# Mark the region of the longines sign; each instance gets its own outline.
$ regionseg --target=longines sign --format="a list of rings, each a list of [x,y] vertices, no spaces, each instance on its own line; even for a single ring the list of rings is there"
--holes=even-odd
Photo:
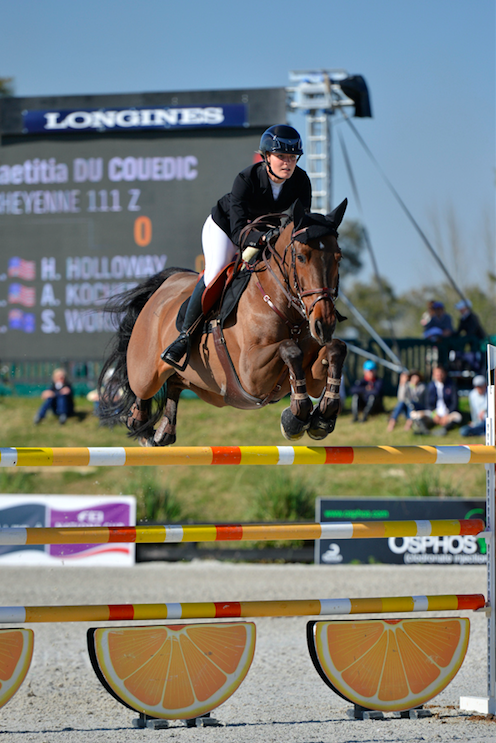
[[[143,130],[158,130],[238,127],[248,126],[248,107],[244,104],[230,104],[219,106],[176,106],[156,108],[142,107],[106,109],[66,110],[27,110],[23,112],[23,132],[29,134],[33,133],[88,132]]]

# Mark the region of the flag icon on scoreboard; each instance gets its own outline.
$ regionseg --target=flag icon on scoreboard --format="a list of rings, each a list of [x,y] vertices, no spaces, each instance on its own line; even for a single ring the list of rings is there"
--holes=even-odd
[[[8,264],[8,269],[7,273],[9,278],[17,278],[29,281],[34,280],[36,275],[36,268],[35,261],[24,260],[24,259],[17,257],[10,257]]]
[[[18,283],[14,283],[9,286],[8,295],[8,302],[11,304],[20,304],[27,307],[34,307],[36,299],[35,287],[27,287]]]
[[[19,330],[26,333],[31,333],[35,332],[36,326],[35,314],[26,312],[17,308],[9,310],[8,316],[8,325],[11,330]]]

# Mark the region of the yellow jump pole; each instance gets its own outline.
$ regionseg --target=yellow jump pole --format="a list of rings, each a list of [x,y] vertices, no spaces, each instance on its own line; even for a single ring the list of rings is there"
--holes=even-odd
[[[472,445],[454,445],[450,446],[398,446],[324,447],[260,446],[147,448],[135,447],[22,448],[14,447],[0,448],[0,467],[48,466],[72,466],[76,467],[105,466],[232,465],[367,464],[385,464],[393,466],[403,464],[483,464],[496,463],[496,446]]]
[[[109,605],[39,606],[0,607],[0,623],[79,622],[145,620],[199,619],[247,617],[318,616],[414,612],[477,610],[485,607],[485,597],[481,594],[466,594],[468,595],[412,596],[399,597],[290,600],[180,603]]]
[[[48,528],[18,527],[0,528],[0,545],[88,544],[121,543],[173,543],[227,541],[262,541],[271,540],[362,539],[371,538],[484,535],[484,523],[481,519],[426,520],[359,522],[272,524],[173,525],[159,525],[119,527],[52,527]]]

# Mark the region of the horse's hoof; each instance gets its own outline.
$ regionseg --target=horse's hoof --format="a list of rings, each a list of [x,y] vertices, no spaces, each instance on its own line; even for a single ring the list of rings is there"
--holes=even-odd
[[[301,439],[308,428],[311,421],[305,422],[295,417],[288,406],[281,414],[281,432],[286,439],[290,441],[295,441]]]
[[[153,440],[153,446],[161,446],[159,447],[169,446],[175,443],[176,439],[176,435],[167,434],[166,435],[159,439],[155,438]]]
[[[336,415],[327,420],[319,417],[311,421],[310,425],[307,431],[309,437],[314,440],[322,440],[334,431],[336,420]]]
[[[143,436],[139,438],[139,444],[143,447],[151,447],[156,446],[153,436],[147,437]]]

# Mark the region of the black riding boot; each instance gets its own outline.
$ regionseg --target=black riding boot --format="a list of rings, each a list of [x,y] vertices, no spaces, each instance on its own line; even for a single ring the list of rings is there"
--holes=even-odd
[[[161,355],[162,360],[181,371],[185,369],[189,361],[190,349],[190,336],[191,328],[202,315],[202,295],[205,289],[205,285],[202,276],[196,285],[190,298],[180,333],[177,339],[169,346],[165,350]],[[179,363],[186,354],[186,358],[182,365]]]

